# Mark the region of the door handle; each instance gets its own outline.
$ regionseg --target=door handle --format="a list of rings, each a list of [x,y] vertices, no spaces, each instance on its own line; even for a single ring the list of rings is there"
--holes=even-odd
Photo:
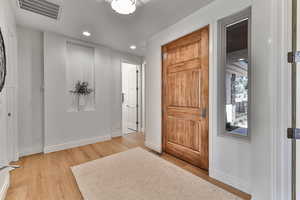
[[[121,96],[122,100],[122,103],[124,103],[125,97],[125,93],[122,93],[122,98]]]
[[[136,108],[137,106],[126,105],[126,107],[131,108]]]
[[[204,118],[206,118],[207,114],[207,109],[205,108],[203,109],[202,109],[201,113],[201,117]]]

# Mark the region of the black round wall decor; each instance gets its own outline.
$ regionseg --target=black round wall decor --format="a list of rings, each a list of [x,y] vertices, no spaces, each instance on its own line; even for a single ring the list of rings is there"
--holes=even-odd
[[[0,28],[0,92],[1,92],[3,88],[5,83],[6,73],[6,57],[4,41],[3,36]]]

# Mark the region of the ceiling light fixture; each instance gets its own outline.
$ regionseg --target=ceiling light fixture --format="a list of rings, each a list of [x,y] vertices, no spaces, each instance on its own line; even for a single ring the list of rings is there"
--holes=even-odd
[[[87,37],[91,36],[91,33],[87,31],[83,31],[83,33],[82,34]]]
[[[137,47],[135,45],[133,45],[129,47],[131,48],[129,49],[135,50]]]
[[[136,0],[114,0],[111,2],[111,6],[113,10],[120,14],[124,15],[128,15],[134,13],[136,9]]]

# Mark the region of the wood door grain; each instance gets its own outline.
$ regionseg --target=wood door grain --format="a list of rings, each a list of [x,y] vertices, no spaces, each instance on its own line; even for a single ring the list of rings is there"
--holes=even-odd
[[[163,107],[163,149],[164,151],[203,169],[208,170],[209,164],[208,140],[209,114],[209,51],[209,26],[183,37],[162,47],[163,71],[163,93],[162,97]]]

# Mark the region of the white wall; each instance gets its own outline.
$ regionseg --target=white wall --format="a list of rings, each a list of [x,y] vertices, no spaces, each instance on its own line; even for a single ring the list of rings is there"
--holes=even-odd
[[[8,131],[7,127],[8,121],[7,114],[8,110],[6,106],[7,98],[7,91],[14,90],[15,82],[15,75],[14,73],[16,69],[16,64],[15,59],[17,55],[16,48],[16,32],[15,17],[14,17],[10,0],[0,0],[0,26],[4,39],[6,47],[7,65],[7,71],[8,75],[6,85],[3,91],[0,95],[0,155],[0,164],[7,164],[11,156],[7,154],[10,151],[12,144],[8,143],[11,139],[7,131]],[[8,176],[9,176],[7,171],[0,171],[0,199],[4,197],[5,184],[8,183]]]
[[[70,38],[52,33],[48,32],[44,34],[44,72],[45,94],[45,151],[48,152],[82,144],[91,143],[106,139],[110,139],[112,136],[121,135],[121,61],[124,60],[135,63],[142,63],[141,57],[132,56],[118,52],[102,46],[76,41]],[[85,112],[67,112],[67,102],[66,79],[65,69],[66,61],[66,41],[71,41],[91,46],[95,48],[95,89],[96,107],[95,111]]]
[[[252,194],[254,199],[259,200],[268,200],[272,199],[272,174],[271,143],[273,116],[272,106],[276,106],[276,101],[271,97],[272,91],[277,89],[275,86],[273,76],[276,69],[276,65],[271,66],[272,50],[274,51],[272,39],[276,40],[271,31],[276,18],[272,21],[273,11],[271,6],[278,1],[268,0],[248,0],[244,1],[238,0],[216,0],[215,2],[189,16],[170,27],[155,35],[148,41],[146,59],[147,64],[146,71],[146,145],[151,148],[160,152],[162,147],[161,124],[161,46],[165,44],[200,28],[210,23],[210,131],[210,176],[233,186],[239,189]],[[251,131],[251,141],[243,141],[226,137],[221,137],[217,135],[217,75],[218,71],[217,62],[217,20],[232,14],[246,8],[252,4],[252,12],[253,16],[252,25],[252,75],[253,79],[252,86]]]
[[[17,27],[18,41],[18,89],[18,128],[19,148],[20,156],[23,156],[41,152],[43,151],[43,94],[42,90],[43,82],[43,32],[20,26]]]

